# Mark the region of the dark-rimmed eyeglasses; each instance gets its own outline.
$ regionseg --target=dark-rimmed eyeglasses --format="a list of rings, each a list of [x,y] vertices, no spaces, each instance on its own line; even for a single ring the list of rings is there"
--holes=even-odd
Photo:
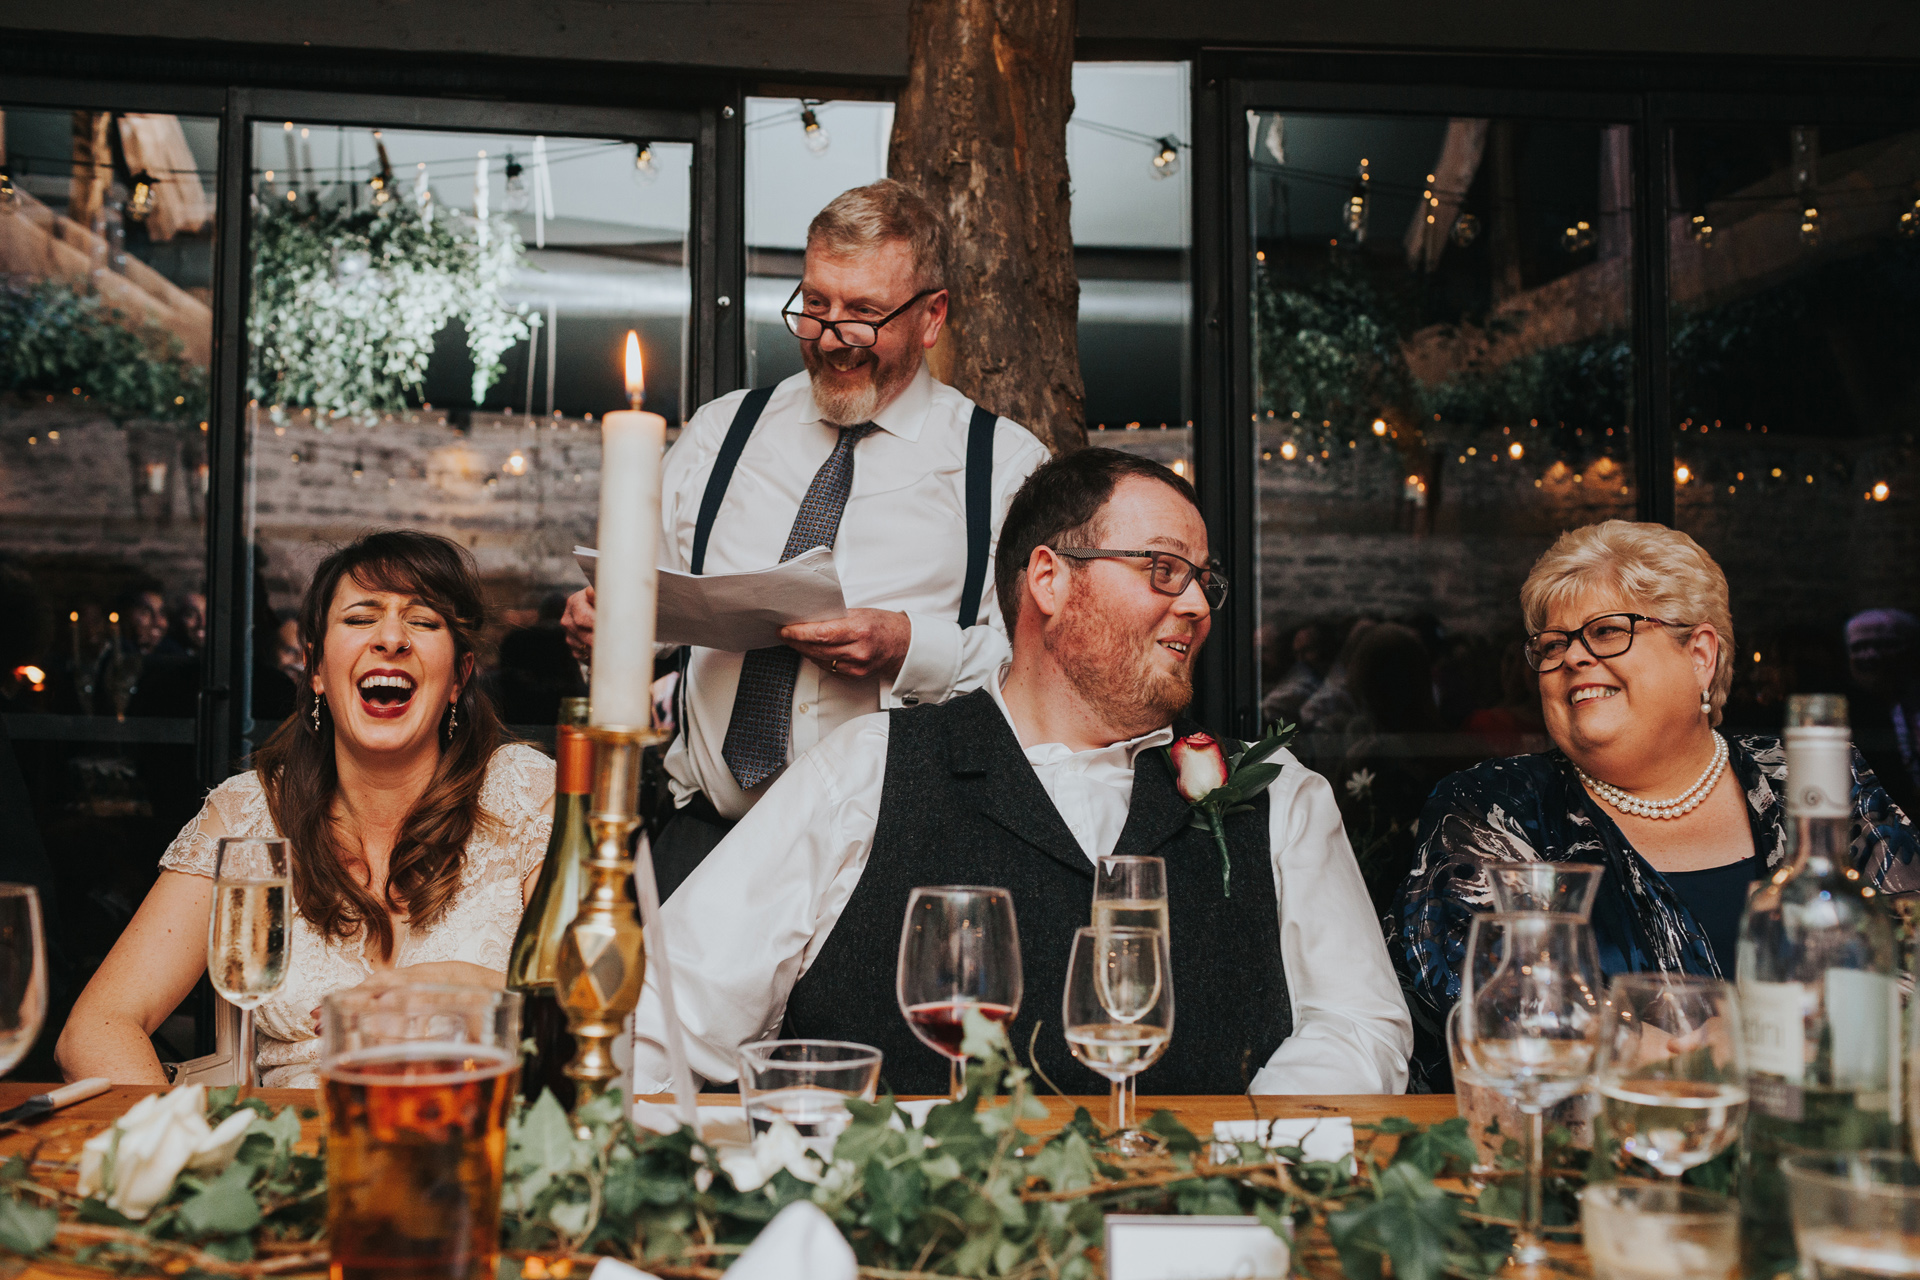
[[[831,321],[791,308],[793,300],[799,296],[804,286],[798,286],[780,312],[789,330],[802,341],[818,341],[826,330],[831,330],[843,345],[858,348],[873,347],[877,342],[879,329],[901,315],[921,300],[945,290],[937,289],[922,290],[886,316],[876,321],[850,320]]]
[[[1597,660],[1623,655],[1630,649],[1639,623],[1646,622],[1668,627],[1688,625],[1632,613],[1600,615],[1574,630],[1544,630],[1529,637],[1525,647],[1525,655],[1529,665],[1536,673],[1544,674],[1562,667],[1573,643],[1577,640]]]
[[[1196,578],[1211,610],[1222,608],[1229,583],[1212,563],[1204,567],[1174,553],[1156,550],[1133,550],[1050,547],[1057,554],[1079,560],[1114,558],[1141,559],[1149,561],[1149,582],[1155,591],[1165,595],[1179,597]]]

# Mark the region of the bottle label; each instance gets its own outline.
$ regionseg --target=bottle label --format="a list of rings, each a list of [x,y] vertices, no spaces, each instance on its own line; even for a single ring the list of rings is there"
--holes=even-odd
[[[557,767],[557,790],[564,794],[587,795],[593,790],[593,751],[591,739],[585,730],[574,726],[563,725],[558,727],[556,745]]]
[[[1800,1086],[1768,1076],[1756,1076],[1749,1079],[1749,1091],[1751,1103],[1756,1111],[1775,1119],[1797,1122],[1805,1120],[1804,1091]]]
[[[1786,729],[1786,809],[1790,816],[1816,818],[1846,818],[1851,816],[1851,747],[1849,730],[1841,726],[1797,726]]]
[[[1890,1009],[1892,980],[1887,975],[1863,970],[1833,968],[1825,972],[1825,1013],[1832,1044],[1831,1065],[1832,1084],[1841,1088],[1883,1090],[1889,1086]]]
[[[1806,1066],[1806,1016],[1819,1007],[1818,993],[1804,984],[1751,981],[1740,984],[1739,995],[1749,1072],[1779,1077],[1790,1084],[1799,1085]]]

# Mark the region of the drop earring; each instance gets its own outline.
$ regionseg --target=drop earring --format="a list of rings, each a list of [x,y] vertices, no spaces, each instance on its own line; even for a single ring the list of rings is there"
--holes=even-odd
[[[457,725],[457,703],[450,704],[447,723],[447,741],[452,742]]]
[[[1711,714],[1712,710],[1711,696],[1708,690],[1702,689],[1700,697],[1700,711],[1703,716]]]
[[[313,730],[316,735],[321,732],[321,706],[324,699],[323,695],[315,695],[311,710]]]

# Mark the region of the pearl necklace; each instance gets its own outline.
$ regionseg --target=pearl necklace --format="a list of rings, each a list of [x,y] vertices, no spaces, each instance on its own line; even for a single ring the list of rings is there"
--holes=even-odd
[[[1582,782],[1600,798],[1617,810],[1633,816],[1657,820],[1674,819],[1688,814],[1704,802],[1713,789],[1727,764],[1729,753],[1725,739],[1717,733],[1713,733],[1715,744],[1714,756],[1704,772],[1684,794],[1669,800],[1647,800],[1634,796],[1614,785],[1592,777],[1576,765],[1576,771]]]

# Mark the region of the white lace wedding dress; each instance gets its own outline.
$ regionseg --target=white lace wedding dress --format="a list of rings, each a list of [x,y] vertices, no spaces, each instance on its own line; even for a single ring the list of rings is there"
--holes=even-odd
[[[504,973],[522,909],[522,882],[543,861],[552,819],[541,811],[555,790],[555,763],[532,747],[516,744],[500,748],[491,759],[480,797],[484,816],[468,843],[458,891],[444,915],[428,930],[415,931],[396,921],[394,967],[459,960]],[[279,991],[256,1010],[258,1059],[265,1087],[316,1087],[319,1043],[313,1032],[312,1015],[325,995],[359,985],[374,972],[361,940],[327,941],[298,913],[296,900],[287,978]],[[217,840],[221,835],[277,836],[258,774],[251,771],[228,779],[210,793],[200,813],[170,845],[161,860],[161,869],[212,877]]]

